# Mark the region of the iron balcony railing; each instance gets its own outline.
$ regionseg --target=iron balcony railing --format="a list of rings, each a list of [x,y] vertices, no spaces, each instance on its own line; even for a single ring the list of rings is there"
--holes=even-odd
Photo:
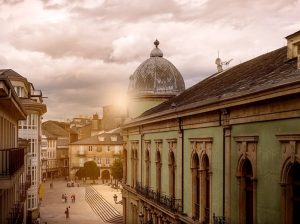
[[[172,196],[168,196],[163,194],[159,192],[157,192],[151,189],[147,186],[143,186],[139,183],[137,183],[135,189],[137,193],[141,195],[163,207],[174,213],[182,213],[182,200],[180,199],[176,199]]]
[[[8,149],[0,149],[0,177],[5,177],[14,175],[24,164],[24,148],[10,148]]]
[[[214,212],[213,214],[213,224],[230,224],[229,220],[227,219],[223,216],[216,216]]]
[[[24,203],[19,202],[15,204],[11,210],[9,214],[9,217],[7,219],[7,223],[10,224],[21,224],[23,223],[24,215]]]

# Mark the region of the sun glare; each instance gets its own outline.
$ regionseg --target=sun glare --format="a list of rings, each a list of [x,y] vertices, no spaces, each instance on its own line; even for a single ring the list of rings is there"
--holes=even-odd
[[[119,108],[121,110],[125,110],[127,106],[127,99],[126,95],[115,95],[113,98],[113,104]]]

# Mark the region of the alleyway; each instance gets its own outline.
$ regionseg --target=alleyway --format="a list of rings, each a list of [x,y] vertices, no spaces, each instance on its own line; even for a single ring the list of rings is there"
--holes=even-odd
[[[50,182],[48,181],[44,184],[45,188],[45,195],[44,199],[41,204],[40,210],[41,218],[41,223],[54,224],[66,223],[79,224],[100,224],[105,223],[100,217],[96,215],[89,205],[85,200],[85,187],[67,187],[65,181],[59,180],[53,182],[53,189],[50,189]],[[64,212],[67,206],[70,206],[70,218],[67,220]],[[68,197],[68,202],[64,204],[61,200],[61,195],[66,193]],[[107,186],[98,186],[98,188],[106,189],[105,192],[110,192],[110,188],[113,192],[114,190]],[[76,202],[72,203],[70,198],[72,194],[76,194]],[[111,198],[112,192],[108,194]],[[104,197],[105,194],[102,193]],[[119,195],[119,199],[121,198]]]

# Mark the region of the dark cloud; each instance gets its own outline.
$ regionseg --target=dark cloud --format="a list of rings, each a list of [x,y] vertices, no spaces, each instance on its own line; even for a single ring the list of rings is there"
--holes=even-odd
[[[247,0],[243,1],[237,0],[147,0],[143,1],[135,0],[46,0],[6,1],[0,0],[0,28],[0,67],[11,68],[25,76],[48,97],[45,101],[48,107],[46,119],[63,119],[81,114],[90,115],[99,111],[101,106],[112,103],[115,95],[126,95],[128,78],[141,63],[148,58],[153,46],[153,41],[158,37],[165,58],[171,61],[179,70],[185,79],[186,87],[189,87],[215,72],[216,68],[214,63],[219,51],[222,60],[234,59],[231,66],[282,46],[286,43],[283,37],[300,29],[299,25],[300,17],[300,2],[293,0]]]

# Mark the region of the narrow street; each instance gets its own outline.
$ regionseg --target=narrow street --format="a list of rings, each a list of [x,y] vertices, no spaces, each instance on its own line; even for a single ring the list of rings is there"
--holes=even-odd
[[[50,181],[46,181],[44,184],[45,188],[45,195],[40,207],[41,223],[54,224],[64,223],[81,224],[102,224],[106,223],[91,209],[90,205],[86,202],[85,197],[86,186],[74,187],[67,187],[66,181],[60,180],[54,180],[53,183],[53,189],[50,189]],[[112,196],[114,193],[118,193],[118,199],[121,199],[120,191],[118,192],[110,187],[105,185],[94,185],[97,190],[111,205],[115,207],[117,211],[122,212],[120,205],[116,205],[113,203]],[[67,204],[61,201],[62,194],[67,194],[68,198]],[[69,205],[70,207],[70,217],[67,219],[64,212]],[[75,203],[71,203],[71,197],[72,193],[76,195]]]

